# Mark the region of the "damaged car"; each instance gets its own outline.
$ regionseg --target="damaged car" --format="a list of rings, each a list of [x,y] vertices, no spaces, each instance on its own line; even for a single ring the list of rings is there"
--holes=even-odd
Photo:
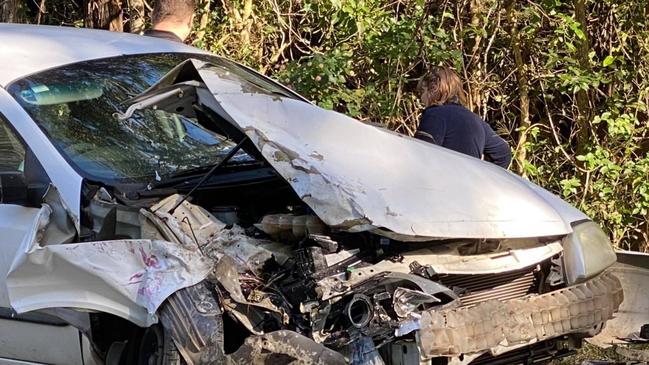
[[[493,164],[391,132],[315,106],[293,91],[239,64],[179,43],[127,34],[53,27],[0,24],[0,233],[2,240],[0,301],[0,362],[27,364],[287,364],[470,364],[542,363],[570,353],[585,339],[598,334],[624,301],[620,281],[608,270],[617,260],[606,234],[590,218],[549,192]]]

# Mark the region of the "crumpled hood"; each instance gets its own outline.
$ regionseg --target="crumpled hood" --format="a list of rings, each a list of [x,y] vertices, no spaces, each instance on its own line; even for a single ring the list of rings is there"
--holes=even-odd
[[[545,190],[495,165],[440,147],[363,123],[339,113],[323,109],[304,101],[255,91],[219,68],[196,60],[189,60],[176,68],[193,65],[208,90],[198,90],[198,102],[222,114],[249,137],[264,157],[291,186],[304,202],[328,225],[351,231],[378,229],[393,235],[414,238],[501,238],[563,235],[572,232],[570,222],[587,219],[584,214]],[[171,82],[166,76],[159,84]],[[179,74],[173,70],[168,77]]]

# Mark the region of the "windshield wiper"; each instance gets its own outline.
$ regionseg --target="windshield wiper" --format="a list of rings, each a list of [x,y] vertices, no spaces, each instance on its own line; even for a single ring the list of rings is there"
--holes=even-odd
[[[152,188],[158,187],[160,185],[168,183],[180,178],[189,177],[204,173],[205,172],[210,170],[215,165],[205,165],[207,166],[202,166],[188,169],[166,175],[163,175],[161,181],[157,184],[152,184]]]
[[[156,190],[162,188],[177,186],[181,183],[185,183],[190,180],[194,180],[214,167],[214,165],[204,165],[206,166],[201,166],[184,170],[177,172],[164,175],[157,181],[152,181],[147,184],[146,189],[148,191]],[[228,166],[235,165],[233,166],[251,165],[264,166],[260,162],[253,160],[240,162],[231,160],[232,164],[228,164]]]
[[[169,212],[169,214],[173,214],[176,208],[182,204],[186,199],[208,179],[222,166],[223,166],[240,150],[244,143],[248,140],[248,136],[244,136],[242,140],[239,141],[235,147],[233,147],[223,159],[212,167],[196,184]]]

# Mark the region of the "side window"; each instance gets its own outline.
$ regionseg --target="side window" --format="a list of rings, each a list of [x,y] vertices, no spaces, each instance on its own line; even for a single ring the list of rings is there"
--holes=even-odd
[[[0,173],[5,172],[23,172],[26,153],[25,152],[25,147],[4,118],[0,117]]]
[[[0,113],[0,204],[29,205],[30,191],[28,184],[29,179],[26,173],[29,169],[29,165],[30,153],[22,141],[10,125],[8,121]],[[42,189],[33,189],[37,194],[41,193]]]

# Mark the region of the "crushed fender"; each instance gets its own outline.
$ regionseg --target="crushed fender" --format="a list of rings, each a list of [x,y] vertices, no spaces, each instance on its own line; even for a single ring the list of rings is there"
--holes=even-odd
[[[132,239],[62,244],[43,244],[43,240],[51,218],[52,210],[48,205],[44,205],[17,253],[6,280],[11,305],[19,313],[40,309],[63,307],[82,308],[107,312],[129,320],[140,326],[148,326],[157,322],[156,310],[165,299],[174,292],[202,281],[212,269],[213,263],[199,252],[196,245],[179,245],[173,242],[155,239]]]

